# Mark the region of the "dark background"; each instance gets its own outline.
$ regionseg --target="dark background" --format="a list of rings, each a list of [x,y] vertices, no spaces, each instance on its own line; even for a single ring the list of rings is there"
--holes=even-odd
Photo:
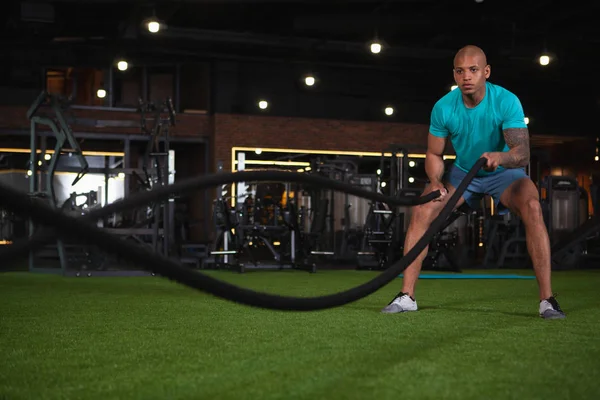
[[[600,34],[597,26],[598,2],[520,1],[469,0],[437,1],[426,0],[326,2],[308,1],[251,2],[247,1],[47,1],[6,3],[0,20],[5,29],[2,36],[3,60],[1,71],[2,103],[29,104],[50,70],[58,76],[77,72],[80,77],[98,70],[97,83],[108,84],[108,70],[121,56],[130,63],[129,71],[115,75],[110,100],[114,106],[132,106],[143,91],[139,80],[148,79],[148,96],[180,90],[178,109],[198,109],[216,113],[258,113],[256,99],[265,98],[270,101],[269,115],[298,117],[367,120],[389,120],[427,124],[431,107],[452,85],[452,58],[457,49],[467,44],[479,45],[485,50],[492,68],[491,81],[506,87],[521,98],[533,134],[596,135],[600,82],[597,76],[597,64],[600,59]],[[167,26],[157,34],[149,34],[142,23],[154,15]],[[378,36],[384,43],[384,50],[375,56],[368,51],[368,43]],[[551,64],[543,68],[537,60],[544,50],[556,55]],[[303,86],[302,79],[307,72],[315,75],[318,84],[310,88]],[[97,103],[92,90],[86,95],[80,93],[79,103]],[[396,112],[390,119],[381,110],[388,104],[395,106]],[[182,73],[178,89],[172,82],[177,68]],[[143,78],[141,66],[147,67]]]

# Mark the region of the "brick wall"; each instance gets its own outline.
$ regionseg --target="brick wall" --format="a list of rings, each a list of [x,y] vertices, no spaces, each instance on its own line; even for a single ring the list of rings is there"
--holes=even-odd
[[[66,115],[67,121],[71,124],[72,118],[86,120],[81,124],[73,123],[71,127],[73,131],[124,134],[141,134],[141,130],[140,125],[141,117],[139,113],[128,111],[122,111],[103,109],[72,109]],[[176,126],[170,129],[170,134],[174,137],[191,137],[206,136],[210,135],[210,117],[203,114],[178,114],[176,118]],[[0,129],[29,129],[29,122],[26,116],[28,107],[8,106],[0,107]],[[137,125],[129,127],[120,127],[108,126],[102,121],[126,121]],[[44,114],[51,115],[48,109],[44,109],[39,111],[39,116]],[[162,117],[166,117],[165,113]]]
[[[204,114],[177,114],[177,125],[170,130],[173,137],[192,137],[205,136],[210,138],[212,148],[210,164],[215,168],[218,161],[224,161],[225,167],[230,168],[231,150],[232,146],[290,148],[318,150],[322,149],[356,151],[381,151],[391,143],[399,143],[417,151],[422,151],[426,148],[428,126],[402,123],[349,121],[252,115],[217,114],[212,117]],[[85,124],[74,123],[71,127],[76,132],[97,132],[119,134],[140,134],[140,115],[136,112],[95,109],[74,109],[69,112],[68,121],[72,118],[85,120]],[[27,107],[6,106],[0,108],[0,129],[29,129],[29,123],[26,117]],[[128,121],[137,126],[127,127],[102,126],[104,121]]]
[[[345,121],[318,119],[296,118],[226,114],[216,114],[214,118],[214,162],[223,161],[226,170],[230,168],[231,150],[232,146],[268,148],[266,147],[305,149],[315,150],[368,151],[379,152],[392,143],[402,144],[415,151],[423,152],[427,144],[428,125],[380,122]]]

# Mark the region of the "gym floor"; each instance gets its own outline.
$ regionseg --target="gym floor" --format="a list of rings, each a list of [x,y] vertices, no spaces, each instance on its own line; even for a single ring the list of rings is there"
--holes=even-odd
[[[305,399],[585,399],[600,399],[600,302],[598,298],[600,270],[554,272],[554,288],[568,319],[547,321],[537,317],[537,287],[534,279],[421,279],[418,288],[419,313],[384,315],[379,312],[401,288],[401,278],[366,298],[343,307],[315,312],[279,312],[251,308],[209,296],[159,277],[79,278],[17,272],[0,274],[0,350],[3,359],[0,368],[0,399]],[[314,296],[339,292],[372,279],[377,272],[349,270],[320,270],[315,274],[289,270],[285,271],[256,271],[240,274],[224,271],[208,271],[211,276],[256,290],[295,296]],[[500,271],[504,274],[532,275],[530,270]],[[492,273],[488,270],[468,273]]]

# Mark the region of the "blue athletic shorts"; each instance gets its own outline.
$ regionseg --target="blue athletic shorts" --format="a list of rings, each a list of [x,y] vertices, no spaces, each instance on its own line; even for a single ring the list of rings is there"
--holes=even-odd
[[[468,186],[462,196],[467,204],[472,208],[476,209],[480,208],[480,202],[485,194],[492,196],[498,214],[505,214],[508,210],[506,207],[499,203],[501,194],[514,182],[522,178],[527,178],[528,176],[525,172],[524,168],[506,169],[491,175],[480,177],[475,177]],[[445,180],[449,183],[456,189],[467,174],[453,164],[449,171],[446,173]]]

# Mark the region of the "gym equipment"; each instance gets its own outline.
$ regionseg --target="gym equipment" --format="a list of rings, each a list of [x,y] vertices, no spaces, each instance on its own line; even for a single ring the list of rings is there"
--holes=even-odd
[[[27,237],[27,221],[22,217],[11,212],[0,209],[0,245],[9,244],[15,241],[15,240]]]
[[[241,250],[242,244],[238,242],[239,237],[234,232],[238,224],[237,214],[235,210],[231,210],[228,204],[228,198],[224,198],[221,194],[217,198],[214,202],[213,211],[213,217],[216,228],[216,237],[212,248],[209,252],[210,257],[204,263],[204,268],[209,268],[209,264],[213,264],[217,267],[229,267],[233,266],[239,268],[242,273],[243,267],[237,260]]]
[[[402,248],[404,239],[405,213],[398,207],[393,207],[384,203],[370,202],[369,210],[364,220],[361,248],[356,257],[357,269],[381,270],[386,268],[402,256]],[[380,160],[381,179],[387,178],[386,171],[390,170],[388,190],[390,196],[418,197],[421,191],[404,190],[405,184],[404,174],[407,152],[401,145],[393,144],[383,150]],[[390,153],[389,161],[385,153]]]
[[[402,257],[405,235],[411,215],[410,207],[391,207],[381,203],[371,203],[369,211],[364,225],[361,249],[357,257],[358,269],[382,270]],[[444,227],[435,235],[430,244],[428,254],[423,263],[423,269],[460,271],[459,265],[465,249],[461,244],[461,240],[464,235],[464,221],[462,217],[467,213],[456,210],[451,216]],[[380,161],[381,180],[389,182],[385,187],[390,196],[417,197],[423,193],[421,189],[406,188],[406,172],[408,162],[407,151],[402,145],[393,144],[384,149]]]
[[[31,149],[28,174],[30,196],[77,215],[89,213],[92,203],[98,205],[101,198],[108,203],[108,188],[110,175],[125,174],[125,196],[130,192],[129,175],[134,175],[143,190],[149,190],[156,186],[172,184],[174,180],[174,152],[169,149],[169,127],[175,125],[175,113],[170,99],[157,106],[140,103],[142,131],[149,136],[141,168],[129,168],[127,154],[122,160],[109,163],[109,157],[104,158],[104,167],[90,167],[67,121],[66,114],[69,110],[70,103],[61,96],[42,92],[35,100],[27,112],[27,117],[31,122]],[[170,238],[174,236],[173,212],[174,202],[172,197],[159,203],[144,206],[129,212],[122,211],[108,215],[97,223],[107,232],[117,235],[124,240],[140,243],[167,255],[172,254],[174,245]],[[82,275],[91,275],[92,271],[106,271],[106,265],[111,263],[123,273],[122,260],[113,260],[106,254],[59,238],[56,244],[49,244],[42,250],[30,256],[29,271]],[[73,169],[73,162],[77,162],[76,176],[71,185],[75,185],[88,173],[103,174],[105,178],[102,193],[89,192],[88,196],[95,193],[96,199],[89,198],[84,204],[75,204],[73,197],[59,200],[55,190],[57,168]],[[49,125],[55,137],[49,139],[37,131],[37,125]],[[34,236],[40,228],[30,224],[28,235]],[[48,140],[55,141],[54,149],[48,150]],[[129,153],[129,141],[125,141],[125,153]],[[153,126],[149,129],[148,117],[152,118]],[[93,260],[89,256],[93,252],[98,253]],[[153,115],[147,116],[147,110],[152,110]],[[77,193],[78,199],[85,194]],[[124,168],[117,168],[122,163]]]
[[[580,222],[579,211],[579,190],[576,178],[565,176],[548,176],[544,179],[542,187],[547,191],[544,204],[545,218],[551,242],[553,244],[563,239],[579,226]]]
[[[524,229],[521,219],[509,213],[503,215],[490,216],[486,218],[485,223],[484,238],[485,242],[485,254],[483,264],[484,268],[516,268],[520,267],[524,268],[530,266],[530,260],[526,245],[526,241]]]
[[[399,241],[397,235],[398,230],[397,225],[403,225],[402,214],[398,216],[385,204],[381,203],[372,203],[363,228],[363,236],[360,250],[357,255],[357,269],[384,269],[388,267],[390,262],[396,258],[395,254],[398,250]]]
[[[237,185],[236,199],[228,199],[233,206],[226,212],[221,211],[229,204],[223,205],[220,197],[213,205],[214,222],[217,234],[211,249],[211,258],[203,265],[210,267],[234,269],[240,271],[250,268],[301,268],[315,272],[317,260],[339,262],[353,259],[358,249],[357,241],[362,229],[354,221],[361,219],[366,210],[366,201],[350,193],[339,192],[329,188],[268,182],[245,182]],[[316,159],[311,160],[311,168],[307,168],[306,175],[324,177],[339,182],[347,183],[374,192],[376,185],[376,175],[357,174],[358,167],[354,162],[344,159]],[[243,172],[245,157],[238,155],[238,170]]]
[[[600,216],[595,216],[587,221],[561,240],[556,243],[552,246],[552,257],[553,267],[558,268],[568,266],[574,266],[579,263],[581,259],[593,256],[583,244],[587,241],[597,236],[600,231]]]
[[[26,115],[30,123],[30,132],[29,191],[31,197],[43,200],[55,208],[59,207],[55,193],[54,180],[57,164],[61,156],[67,152],[66,144],[70,145],[69,156],[76,158],[80,165],[80,169],[71,185],[74,185],[85,175],[89,167],[88,162],[82,154],[79,144],[75,138],[63,112],[68,107],[68,103],[61,96],[42,91],[29,108]],[[68,261],[64,239],[58,238],[55,245],[46,246],[45,250],[35,254],[30,252],[29,259],[29,271],[34,272],[54,271],[57,267],[63,274],[67,271]],[[36,130],[38,125],[48,126],[54,134],[56,141],[47,169],[38,168],[38,154],[44,157],[47,152],[45,136],[40,137]],[[32,237],[39,228],[30,220],[29,225],[29,236]],[[49,105],[50,115],[42,113]],[[58,259],[58,267],[53,261]],[[38,149],[38,141],[42,145]]]
[[[309,229],[305,230],[305,211],[298,209],[294,200],[289,199],[284,207],[272,201],[266,205],[258,200],[258,206],[250,196],[238,210],[230,208],[228,203],[230,198],[220,196],[214,203],[213,213],[217,234],[212,249],[209,253],[211,257],[204,262],[204,268],[225,268],[243,272],[249,269],[282,269],[289,268],[306,270],[316,273],[316,257],[330,253],[320,250],[321,237],[324,232],[328,201],[324,198],[314,211]],[[268,256],[275,261],[274,265],[264,261],[265,249]]]
[[[325,224],[322,228],[319,245],[319,255],[326,256],[331,260],[348,262],[354,260],[359,251],[358,244],[363,233],[363,224],[369,212],[370,206],[368,201],[348,193],[344,193],[331,189],[314,188],[306,187],[305,191],[309,194],[311,207],[314,203],[319,207],[327,206],[326,211]],[[311,162],[311,174],[326,177],[333,180],[351,185],[364,190],[375,192],[377,187],[377,178],[375,174],[358,174],[358,166],[355,162],[345,159],[324,160],[316,159]]]
[[[155,187],[173,185],[175,178],[175,154],[170,148],[170,128],[176,124],[176,116],[171,99],[159,103],[139,101],[140,125],[141,131],[147,138],[145,149],[141,157],[139,168],[123,168],[118,171],[124,174],[125,194],[137,191],[148,191]],[[178,244],[172,239],[175,235],[174,213],[175,199],[172,195],[166,200],[150,203],[130,211],[116,213],[102,221],[101,227],[107,232],[126,242],[139,244],[146,247],[152,252],[172,256],[179,252]],[[82,261],[73,263],[68,274],[83,275],[136,275],[141,267],[128,263],[123,259],[111,257],[95,248],[86,248],[83,254],[87,259],[72,257],[72,259]],[[130,177],[134,177],[134,181],[130,181]],[[83,210],[84,214],[90,210]]]
[[[541,189],[545,194],[541,202],[543,215],[547,227],[551,245],[553,248],[560,242],[564,243],[581,224],[579,205],[580,203],[580,195],[579,186],[576,178],[567,176],[547,176],[542,181]],[[574,241],[566,248],[562,250],[560,254],[553,254],[552,261],[552,265],[554,269],[571,269],[577,266],[583,253],[585,237],[581,237],[579,241]]]
[[[405,231],[411,216],[410,207],[402,206],[396,207],[394,212],[382,204],[372,203],[370,213],[365,224],[362,248],[357,259],[359,269],[379,270],[387,268],[389,265],[402,257],[404,246]],[[465,258],[463,254],[467,247],[461,244],[461,231],[464,226],[463,216],[468,215],[468,206],[464,205],[452,213],[438,233],[436,233],[429,244],[427,255],[423,262],[422,269],[426,270],[451,271],[460,272],[461,261]],[[417,198],[421,195],[422,189],[403,189],[398,191],[397,196]]]
[[[433,238],[429,245],[428,253],[423,263],[422,270],[428,270],[461,272],[460,262],[463,257],[460,253],[465,247],[460,245],[459,240],[459,228],[455,226],[459,219],[464,217],[468,212],[468,205],[463,205],[453,212],[447,220],[445,224],[442,228]]]
[[[112,212],[166,198],[175,193],[183,193],[204,188],[224,182],[242,182],[261,179],[291,181],[317,184],[334,187],[377,201],[384,201],[392,205],[421,204],[441,194],[436,192],[410,202],[406,199],[388,198],[347,186],[340,187],[338,183],[299,174],[295,176],[275,171],[266,173],[254,172],[246,174],[242,172],[220,176],[210,176],[194,180],[186,181],[167,187],[159,187],[152,192],[129,197],[120,202],[92,212],[83,218],[69,217],[46,205],[33,205],[30,197],[0,183],[0,207],[19,214],[26,215],[38,223],[52,226],[59,235],[66,235],[72,238],[101,246],[108,251],[114,252],[131,261],[143,264],[147,269],[191,287],[233,301],[248,305],[270,309],[304,311],[336,307],[362,298],[374,292],[397,277],[421,252],[450,215],[454,207],[479,169],[485,164],[486,160],[482,158],[471,169],[428,230],[404,258],[372,280],[347,291],[327,296],[308,298],[297,298],[261,293],[239,287],[199,273],[183,266],[172,259],[159,254],[152,253],[139,246],[131,246],[93,226],[90,222],[104,217]],[[12,245],[8,251],[0,251],[0,256],[8,263],[51,240],[48,234],[37,235],[26,242],[20,242]]]

